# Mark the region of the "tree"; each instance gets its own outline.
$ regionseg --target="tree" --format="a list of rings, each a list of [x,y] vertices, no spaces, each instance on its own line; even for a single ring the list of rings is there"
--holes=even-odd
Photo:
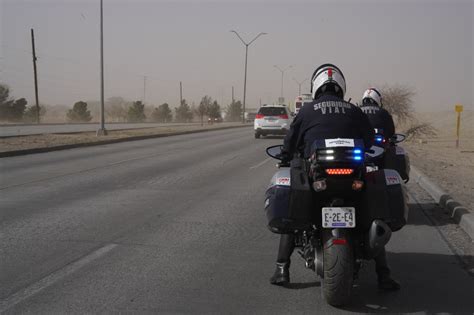
[[[10,97],[10,91],[8,86],[4,84],[0,84],[0,120],[13,121],[21,121],[23,117],[26,107],[27,103],[26,99],[22,98],[15,100]]]
[[[128,115],[128,108],[133,104],[128,101],[127,101],[123,98],[118,96],[114,96],[107,99],[105,106],[105,109],[107,117],[111,119],[113,121],[119,122],[123,122],[127,121]]]
[[[74,103],[73,109],[70,109],[67,113],[67,117],[70,122],[89,122],[92,118],[90,112],[87,108],[87,103],[82,101],[81,101]]]
[[[26,122],[36,122],[37,120],[37,108],[34,104],[33,106],[27,107],[27,108],[23,116],[23,121]],[[46,113],[46,107],[42,105],[40,105],[40,113],[39,111],[40,117],[45,115]]]
[[[17,122],[22,120],[26,107],[27,103],[26,99],[22,98],[21,99],[15,100],[10,100],[3,102],[0,106],[0,117],[2,120],[11,121]]]
[[[202,126],[204,122],[204,116],[209,113],[209,109],[211,105],[212,100],[211,97],[210,97],[206,95],[206,96],[203,97],[199,105],[195,110],[195,112],[198,116],[200,118],[201,124]]]
[[[400,85],[393,86],[386,86],[381,89],[383,107],[391,114],[392,114],[396,123],[397,127],[404,126],[408,127],[403,131],[409,139],[421,136],[433,136],[437,133],[435,128],[430,123],[418,121],[414,116],[413,99],[415,95],[414,89],[408,86]]]
[[[221,118],[221,112],[220,105],[216,102],[218,101],[213,101],[213,103],[209,106],[208,113],[209,116],[212,120]]]
[[[403,124],[414,119],[413,115],[414,111],[413,106],[413,97],[415,96],[415,92],[412,88],[408,86],[397,85],[395,86],[386,86],[381,89],[383,106],[389,113],[393,115],[396,120],[401,124]]]
[[[167,103],[163,103],[157,108],[153,111],[152,116],[153,121],[165,123],[173,121],[172,120],[172,112]]]
[[[4,84],[0,84],[0,105],[2,105],[7,102],[10,101],[9,94],[9,88],[8,86]]]
[[[229,121],[240,121],[242,118],[242,103],[239,101],[235,102],[235,101],[229,105],[228,106],[226,110],[227,115],[226,116],[226,120]]]
[[[193,113],[190,108],[185,99],[183,99],[179,107],[174,109],[176,114],[175,116],[177,122],[189,122],[191,121],[193,117]]]
[[[143,122],[146,118],[146,116],[144,112],[145,105],[140,101],[135,101],[137,102],[133,102],[133,104],[128,110],[128,121],[131,122]]]

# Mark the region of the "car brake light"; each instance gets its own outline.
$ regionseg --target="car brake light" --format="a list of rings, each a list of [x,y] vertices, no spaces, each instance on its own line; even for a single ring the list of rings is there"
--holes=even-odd
[[[282,114],[284,115],[280,115],[278,116],[282,119],[288,119],[288,115],[286,114]]]
[[[260,119],[264,118],[264,115],[262,114],[257,114],[256,117],[256,119]]]
[[[353,169],[341,168],[329,168],[331,169],[326,169],[326,173],[329,175],[349,175],[353,173],[354,171]]]

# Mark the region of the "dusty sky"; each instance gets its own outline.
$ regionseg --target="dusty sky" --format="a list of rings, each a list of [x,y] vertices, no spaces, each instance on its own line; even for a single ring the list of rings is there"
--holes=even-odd
[[[416,89],[416,108],[421,111],[451,110],[456,102],[473,108],[473,50],[473,28],[474,0],[420,1],[383,0],[373,1],[263,1],[184,1],[104,0],[104,21],[106,84],[105,97],[120,96],[132,100],[143,99],[143,76],[147,76],[145,103],[156,105],[166,102],[176,106],[179,99],[179,81],[183,82],[184,99],[196,103],[206,94],[226,104],[231,101],[231,86],[235,87],[235,99],[242,99],[245,47],[230,30],[236,29],[247,42],[260,32],[268,32],[249,47],[247,94],[247,106],[256,107],[260,101],[271,104],[280,94],[281,73],[273,66],[294,66],[285,72],[284,95],[289,102],[298,94],[298,87],[293,78],[301,81],[309,77],[317,66],[326,62],[336,63],[345,74],[348,88],[347,98],[360,99],[364,89],[370,85],[397,84],[409,85]],[[32,72],[30,28],[35,29],[41,103],[71,105],[78,100],[99,100],[99,0],[0,0],[0,81],[11,86],[13,97],[26,97],[31,104],[34,96]],[[303,86],[303,92],[307,92],[310,86],[307,81]]]

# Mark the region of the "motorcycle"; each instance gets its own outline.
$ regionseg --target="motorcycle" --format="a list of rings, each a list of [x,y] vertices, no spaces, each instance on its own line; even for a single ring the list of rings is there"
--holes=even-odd
[[[406,136],[402,134],[394,134],[391,138],[386,138],[384,135],[383,129],[379,129],[375,128],[374,145],[376,147],[382,148],[385,151],[372,161],[375,163],[375,169],[395,169],[400,175],[405,182],[405,183],[409,181],[410,163],[409,157],[405,149],[397,144],[406,140]]]
[[[307,268],[315,271],[322,280],[322,288],[325,299],[330,305],[339,306],[349,303],[354,280],[357,276],[363,260],[373,259],[384,247],[390,239],[392,232],[401,229],[406,223],[408,214],[407,197],[403,181],[397,171],[390,169],[367,171],[367,166],[376,166],[373,162],[383,154],[383,149],[375,147],[366,153],[361,139],[324,139],[314,143],[310,159],[294,158],[289,165],[282,165],[274,175],[266,192],[265,208],[269,229],[274,233],[295,235],[295,245]],[[280,159],[282,146],[273,146],[266,149],[268,155],[276,159]]]

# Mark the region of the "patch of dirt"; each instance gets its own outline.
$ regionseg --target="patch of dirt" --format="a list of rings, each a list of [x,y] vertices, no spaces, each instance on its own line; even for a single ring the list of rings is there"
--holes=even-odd
[[[6,152],[20,150],[42,148],[46,148],[65,145],[69,145],[83,143],[89,143],[104,142],[112,140],[119,139],[143,136],[162,135],[171,134],[179,132],[189,132],[205,130],[219,129],[224,127],[241,126],[241,123],[218,123],[220,124],[206,125],[202,126],[198,125],[182,126],[184,125],[167,127],[136,129],[109,131],[107,136],[97,137],[95,132],[86,132],[66,134],[48,134],[0,138],[0,152]]]
[[[459,149],[455,145],[455,137],[449,138],[425,139],[422,141],[415,141],[402,144],[409,152],[411,163],[431,179],[452,196],[459,202],[470,209],[474,209],[474,139],[461,139]]]

